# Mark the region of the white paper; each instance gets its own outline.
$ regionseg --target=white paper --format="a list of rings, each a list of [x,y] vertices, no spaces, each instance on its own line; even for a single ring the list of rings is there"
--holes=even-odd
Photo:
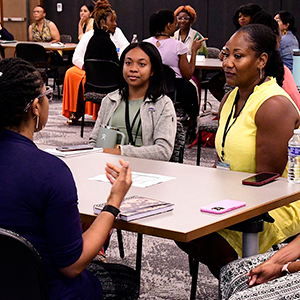
[[[204,62],[205,60],[205,56],[203,55],[196,55],[196,62]],[[188,54],[187,57],[187,58],[190,63],[191,55]]]
[[[132,186],[144,188],[174,179],[176,178],[157,174],[144,173],[138,172],[132,172]],[[91,180],[95,180],[105,182],[109,182],[105,174],[101,174],[91,178],[88,179]]]
[[[52,149],[48,148],[50,149],[45,149],[44,151],[56,156],[61,157],[67,157],[76,156],[93,153],[98,152],[100,153],[104,151],[103,150],[102,148],[95,148],[87,150],[83,150],[67,151],[59,151],[55,149]]]

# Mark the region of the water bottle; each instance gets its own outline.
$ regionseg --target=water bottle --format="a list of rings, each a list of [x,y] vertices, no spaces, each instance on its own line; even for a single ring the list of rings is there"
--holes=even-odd
[[[291,138],[288,143],[288,181],[292,183],[300,183],[300,129],[294,129],[294,134]]]
[[[131,43],[138,43],[138,41],[137,34],[133,34],[133,37]]]

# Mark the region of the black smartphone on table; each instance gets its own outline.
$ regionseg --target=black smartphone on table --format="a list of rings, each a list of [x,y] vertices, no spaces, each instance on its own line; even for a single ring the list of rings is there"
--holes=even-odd
[[[257,186],[261,186],[273,181],[280,176],[280,174],[272,172],[261,172],[257,174],[249,177],[243,180],[242,179],[242,184],[247,185]]]

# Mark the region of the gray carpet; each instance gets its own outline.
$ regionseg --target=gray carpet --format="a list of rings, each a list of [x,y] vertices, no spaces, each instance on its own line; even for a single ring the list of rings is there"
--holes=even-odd
[[[171,299],[169,300],[189,299],[190,295],[191,279],[189,272],[188,257],[177,247],[173,241],[144,235],[143,247],[140,299]],[[86,123],[84,129],[84,137],[80,138],[80,124],[69,126],[64,125],[66,119],[61,115],[62,107],[62,100],[55,100],[50,104],[49,119],[47,125],[42,134],[38,133],[35,134],[35,142],[58,146],[63,145],[82,144],[88,142],[88,138],[93,126],[94,122],[90,117],[86,117]],[[125,254],[125,258],[121,259],[119,255],[116,232],[113,233],[107,253],[108,262],[119,262],[135,268],[136,242],[137,238],[136,234],[123,231],[123,235]],[[196,299],[211,300],[218,299],[218,281],[211,274],[205,265],[200,264],[199,269],[197,291],[197,295]],[[209,167],[213,165],[215,154],[215,150],[211,148],[202,148],[201,159],[201,165]],[[184,163],[196,165],[196,146],[191,149],[185,148]],[[217,110],[218,102],[214,100],[209,95],[209,100],[212,104],[213,110]]]

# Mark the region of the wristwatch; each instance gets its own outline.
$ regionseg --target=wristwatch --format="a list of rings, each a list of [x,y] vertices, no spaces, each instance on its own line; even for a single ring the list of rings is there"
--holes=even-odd
[[[102,211],[106,211],[109,212],[115,216],[115,218],[117,218],[120,212],[121,211],[117,208],[111,205],[105,205],[102,210]]]
[[[283,274],[284,275],[290,274],[290,270],[289,272],[288,267],[291,262],[289,262],[284,265],[283,266],[281,270],[281,271]]]

